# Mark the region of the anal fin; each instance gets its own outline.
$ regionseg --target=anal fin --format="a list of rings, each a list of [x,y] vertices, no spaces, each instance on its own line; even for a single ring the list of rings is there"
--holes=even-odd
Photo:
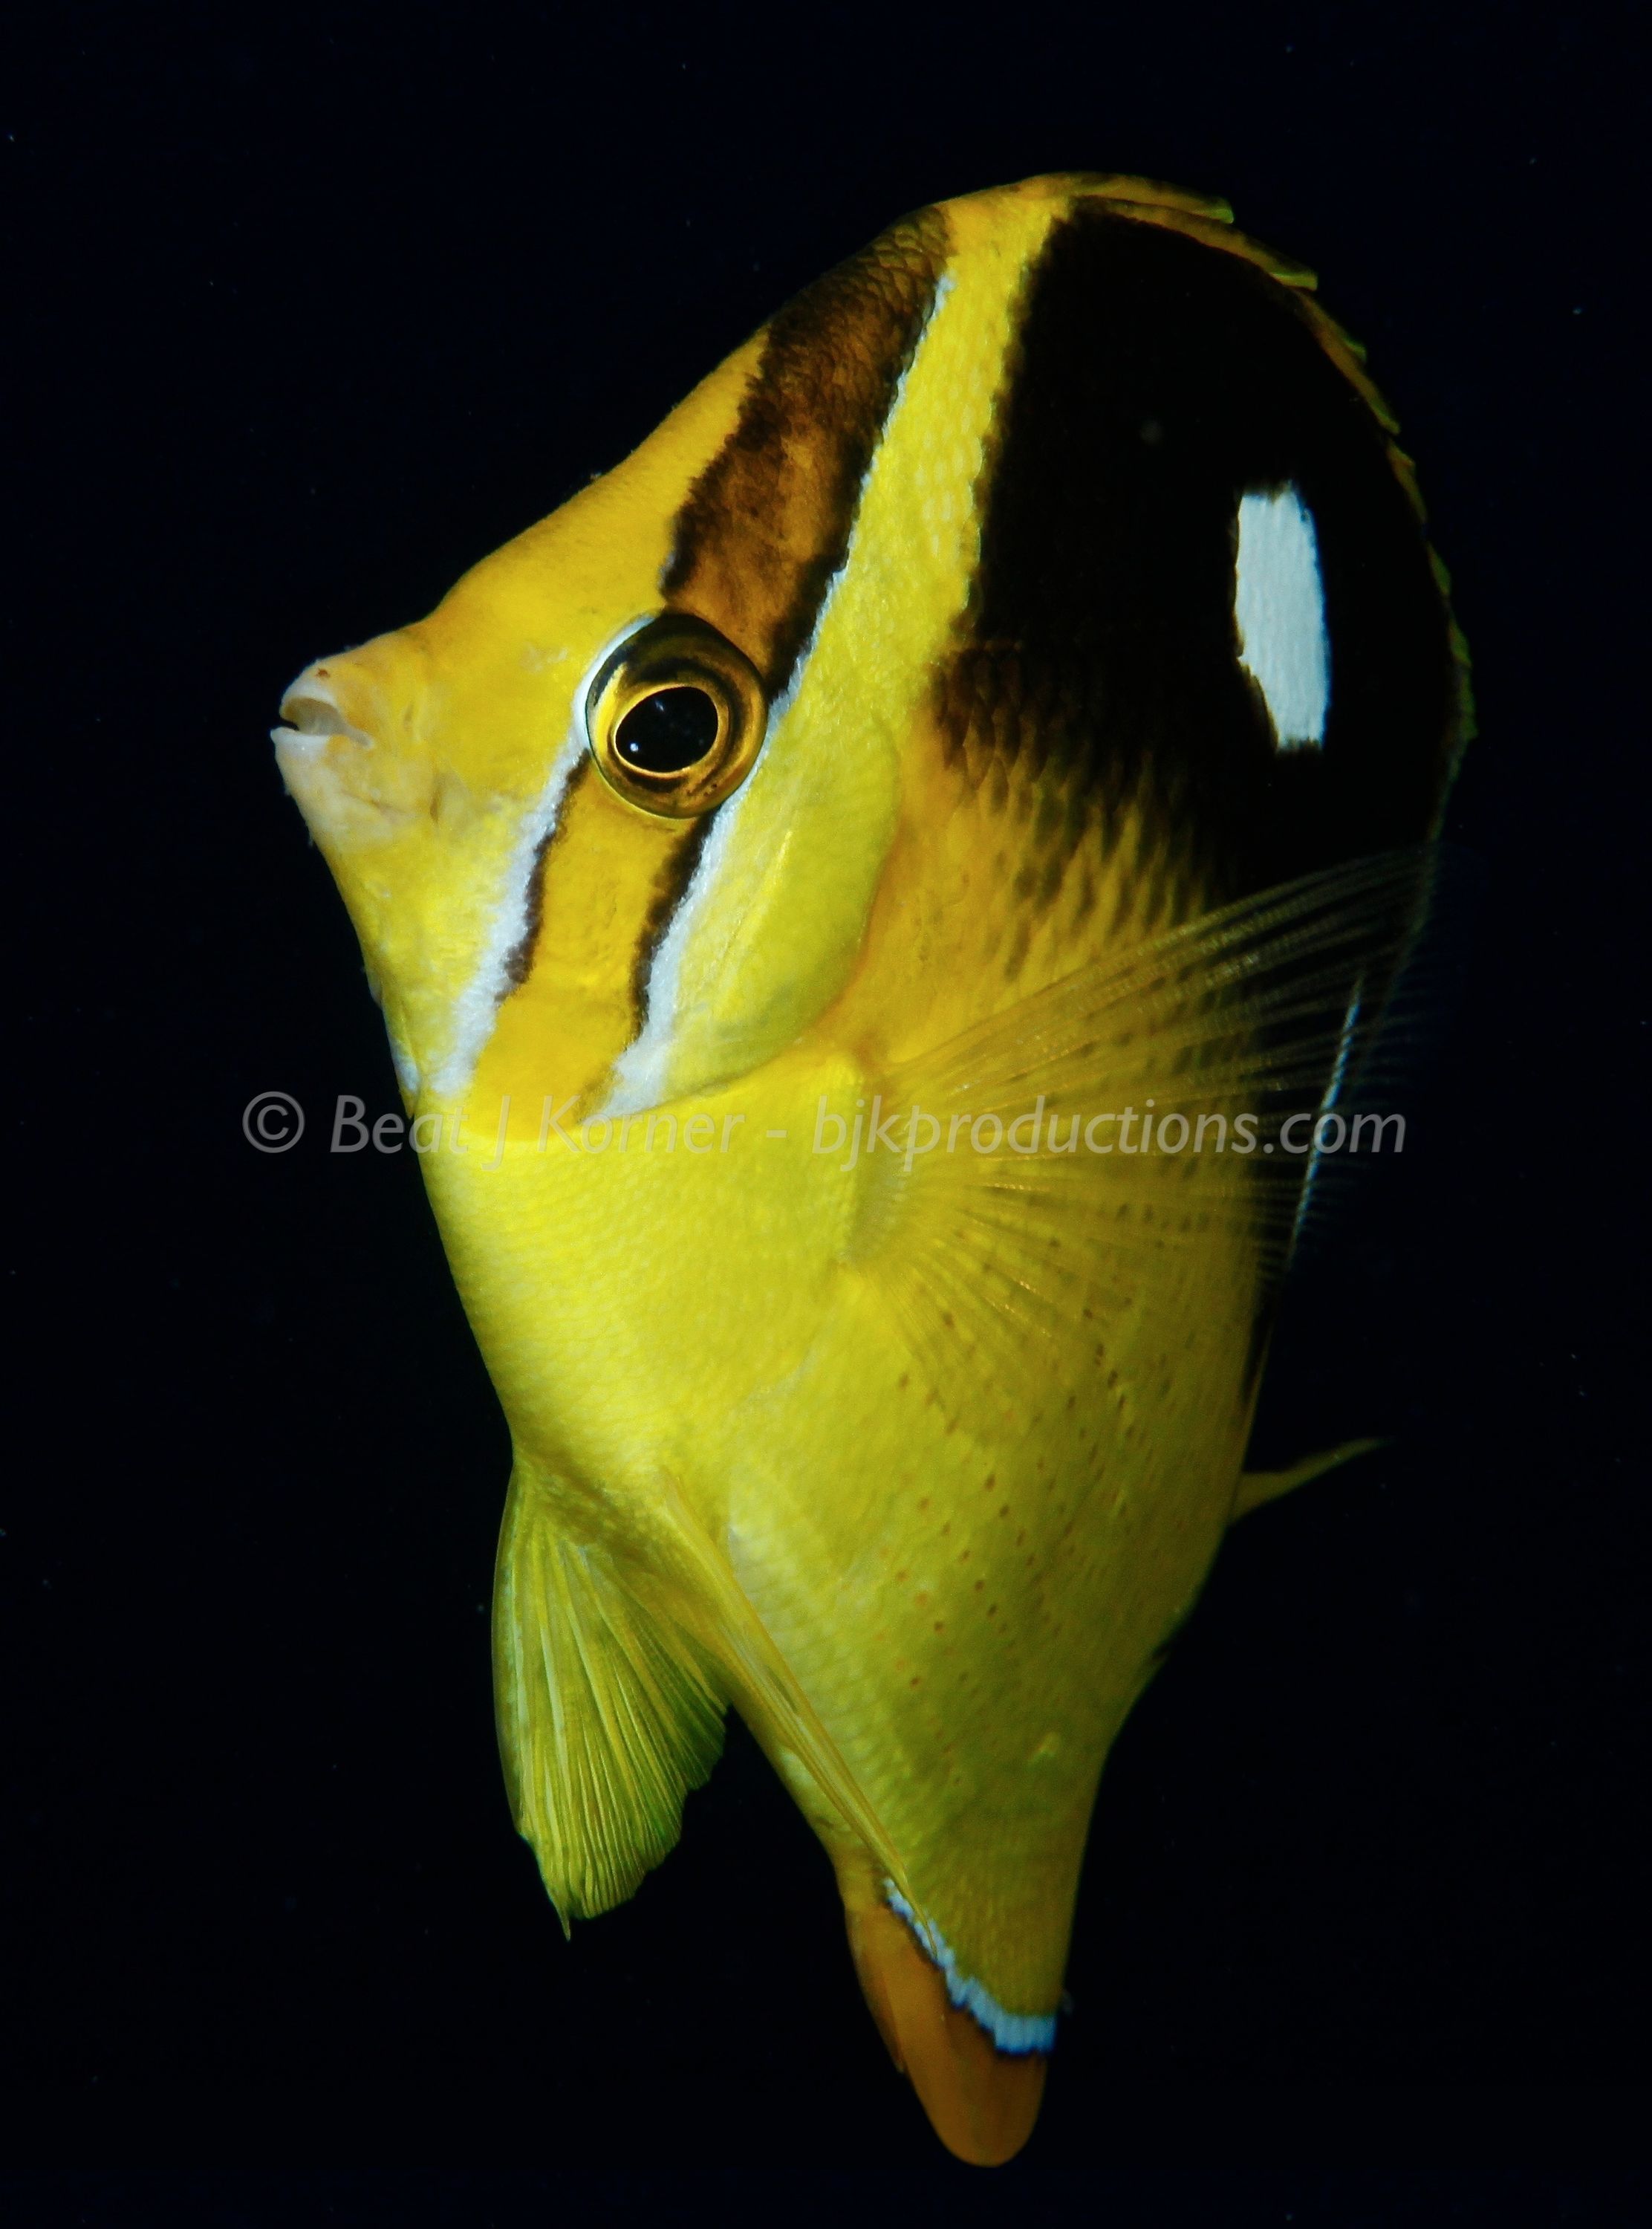
[[[845,1911],[850,1947],[864,1995],[896,2066],[909,2078],[938,2137],[956,2156],[973,2165],[1002,2165],[1021,2150],[1033,2130],[1041,2100],[1048,2058],[1042,2052],[1001,2052],[970,2014],[951,2001],[942,1972],[925,1956],[906,1922],[880,1899],[845,1892]]]

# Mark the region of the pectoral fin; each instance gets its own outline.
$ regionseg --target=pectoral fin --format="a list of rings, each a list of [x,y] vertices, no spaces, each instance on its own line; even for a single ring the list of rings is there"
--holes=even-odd
[[[601,1550],[565,1538],[531,1479],[519,1470],[513,1481],[501,1541],[495,1597],[495,1671],[498,1730],[514,1818],[537,1856],[547,1890],[563,1922],[594,1916],[624,1900],[676,1844],[684,1795],[704,1782],[721,1749],[723,1701],[692,1642],[639,1603],[616,1576]]]
[[[1171,1256],[1192,1257],[1223,1230],[1240,1238],[1265,1284],[1277,1281],[1289,1260],[1314,1159],[1306,1144],[1316,1113],[1372,1069],[1389,1018],[1386,990],[1429,904],[1438,856],[1427,846],[1360,861],[1234,903],[1051,985],[981,1025],[878,1078],[880,1105],[903,1110],[906,1151],[868,1157],[852,1259],[883,1284],[912,1345],[941,1382],[956,1379],[961,1337],[976,1380],[1015,1387],[1029,1338],[1056,1364],[1076,1317],[1099,1295],[1120,1304]],[[1130,1122],[1153,1109],[1160,1127],[1150,1152],[1131,1142]]]

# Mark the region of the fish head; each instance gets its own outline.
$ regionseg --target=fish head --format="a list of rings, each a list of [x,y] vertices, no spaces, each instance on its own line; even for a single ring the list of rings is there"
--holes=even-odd
[[[445,1100],[463,1093],[535,947],[560,976],[555,1007],[560,1041],[547,1050],[559,1072],[593,1080],[611,1061],[618,1014],[629,1008],[628,965],[618,946],[640,933],[653,873],[684,823],[640,806],[594,774],[586,713],[596,682],[616,701],[615,652],[657,615],[672,521],[698,471],[726,439],[748,370],[748,349],[707,381],[637,453],[464,575],[428,618],[310,665],[286,691],[274,740],[280,773],[346,900],[408,1098]],[[549,842],[577,811],[583,841],[566,845],[579,890],[563,890],[563,915],[586,906],[585,929],[573,944],[541,940],[541,876]],[[631,852],[637,869],[614,880],[613,855]]]
[[[849,980],[887,859],[936,672],[966,613],[980,543],[975,488],[988,453],[1015,302],[1011,275],[1051,222],[1051,190],[1044,183],[919,213],[804,292],[707,380],[631,458],[465,575],[427,620],[311,667],[291,687],[275,737],[280,768],[350,909],[410,1098],[485,1098],[532,1075],[590,1112],[623,1113],[731,1082],[791,1044]]]

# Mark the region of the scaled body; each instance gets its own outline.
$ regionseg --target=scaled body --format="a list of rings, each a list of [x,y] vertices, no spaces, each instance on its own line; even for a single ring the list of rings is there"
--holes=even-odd
[[[1227,230],[1221,213],[1140,182],[1053,178],[923,211],[804,295],[706,382],[626,463],[465,577],[432,618],[301,676],[278,737],[284,772],[350,904],[410,1103],[466,1128],[425,1167],[445,1241],[516,1446],[495,1611],[502,1738],[517,1814],[565,1918],[618,1902],[676,1840],[683,1793],[710,1769],[729,1703],[746,1716],[833,1854],[868,1999],[947,2142],[969,2157],[1005,2157],[1029,2130],[1054,2022],[1083,1841],[1102,1761],[1234,1514],[1273,1289],[1301,1204],[1304,1162],[1237,1148],[1240,1121],[1316,1115],[1355,1070],[1425,900],[1426,853],[1467,717],[1459,656],[1405,465],[1352,352],[1290,273]],[[1123,1111],[1181,1114],[1209,1150],[1130,1150]]]

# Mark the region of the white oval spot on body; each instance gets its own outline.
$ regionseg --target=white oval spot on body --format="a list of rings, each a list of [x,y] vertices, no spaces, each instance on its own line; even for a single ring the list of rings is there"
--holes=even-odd
[[[1280,750],[1322,746],[1329,697],[1329,653],[1316,536],[1313,519],[1293,482],[1277,491],[1245,494],[1239,503],[1235,603],[1240,660],[1262,690]]]

